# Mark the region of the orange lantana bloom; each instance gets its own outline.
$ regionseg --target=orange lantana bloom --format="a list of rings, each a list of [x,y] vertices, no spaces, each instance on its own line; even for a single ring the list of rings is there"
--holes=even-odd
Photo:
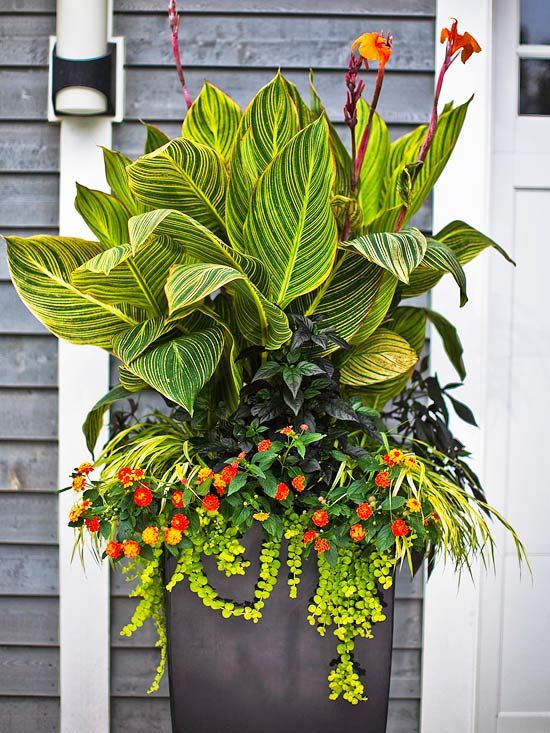
[[[358,37],[352,44],[352,51],[358,50],[358,53],[365,62],[369,61],[378,61],[381,68],[384,67],[391,57],[392,50],[390,37],[385,37],[377,32],[365,33]]]
[[[475,38],[467,32],[463,34],[458,33],[458,21],[454,18],[451,28],[443,28],[440,37],[440,43],[448,42],[450,46],[450,51],[453,55],[462,48],[461,59],[464,64],[474,53],[480,53],[481,47]]]

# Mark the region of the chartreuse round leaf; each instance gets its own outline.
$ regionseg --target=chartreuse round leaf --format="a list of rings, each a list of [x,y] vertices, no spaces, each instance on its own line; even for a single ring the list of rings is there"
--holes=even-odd
[[[151,349],[126,366],[128,370],[149,384],[166,397],[185,408],[192,415],[196,396],[212,376],[221,357],[224,345],[222,328],[214,327],[206,330],[177,338]]]
[[[211,148],[184,138],[173,140],[157,150],[141,157],[127,168],[131,190],[138,201],[152,208],[168,208],[184,211],[188,215],[214,231],[225,231],[225,197],[227,178],[225,166],[219,155]]]
[[[345,248],[352,248],[368,260],[391,272],[401,282],[408,283],[410,273],[419,265],[423,258],[426,250],[427,244],[426,238],[418,229],[411,227],[399,232],[385,232],[366,234],[344,243]]]
[[[93,296],[82,292],[72,283],[71,276],[77,268],[100,253],[103,249],[98,243],[72,238],[40,236],[32,238],[7,237],[7,256],[13,283],[24,303],[49,330],[57,336],[76,344],[89,344],[110,349],[114,335],[134,326],[141,317],[125,305],[113,305],[102,302]]]
[[[199,302],[205,297],[224,287],[228,293],[234,297],[235,303],[234,313],[237,327],[247,340],[254,344],[262,345],[269,349],[277,349],[291,337],[287,318],[283,311],[265,298],[244,274],[233,268],[220,265],[198,264],[186,266],[177,266],[172,269],[166,287],[170,315],[173,316]]]
[[[227,230],[232,246],[241,251],[244,246],[244,224],[248,214],[251,195],[258,178],[270,162],[300,129],[298,111],[292,97],[293,93],[292,86],[279,74],[258,92],[245,111],[242,118],[231,160],[226,209]]]
[[[251,200],[250,211],[245,224],[246,251],[263,261],[269,273],[272,285],[272,299],[283,308],[296,298],[315,289],[327,278],[333,266],[337,245],[337,227],[330,203],[334,179],[334,165],[329,145],[327,124],[323,118],[319,119],[298,133],[276,157],[258,181]]]
[[[182,137],[204,144],[214,149],[225,162],[229,161],[230,155],[238,130],[241,118],[241,112],[239,106],[228,96],[210,82],[206,81],[200,93],[186,114],[182,129]]]
[[[418,359],[417,353],[411,347],[405,339],[388,329],[378,329],[363,343],[353,347],[350,351],[343,354],[341,365],[341,380],[343,384],[360,387],[378,383],[399,376],[411,368]]]

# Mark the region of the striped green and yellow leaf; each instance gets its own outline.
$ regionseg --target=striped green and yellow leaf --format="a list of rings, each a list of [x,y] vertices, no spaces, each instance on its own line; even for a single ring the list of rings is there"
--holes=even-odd
[[[143,322],[123,333],[117,335],[113,340],[113,352],[122,361],[128,363],[139,356],[156,341],[173,328],[172,324],[168,324],[163,316],[158,316]]]
[[[102,244],[107,248],[123,245],[128,242],[128,221],[130,217],[130,213],[118,198],[101,191],[90,189],[77,183],[77,193],[75,201],[75,207],[91,230]]]
[[[138,214],[138,206],[130,189],[129,184],[127,170],[128,165],[131,165],[132,161],[121,153],[102,148],[104,159],[105,176],[112,193],[126,208],[131,215]]]
[[[337,244],[337,228],[330,202],[334,179],[334,165],[329,145],[329,133],[325,120],[321,118],[299,132],[275,158],[258,181],[251,200],[250,211],[245,224],[245,250],[263,262],[269,273],[272,286],[272,300],[284,308],[294,299],[320,286],[330,273],[335,259]]]
[[[82,429],[86,441],[86,445],[91,454],[93,455],[99,435],[103,427],[105,415],[111,405],[120,400],[125,399],[132,394],[119,384],[113,388],[100,399],[93,407],[88,414],[83,424]]]
[[[146,129],[146,139],[144,153],[147,154],[152,152],[165,145],[170,142],[171,138],[157,127],[149,123],[143,123]]]
[[[343,246],[354,250],[368,260],[387,270],[403,283],[408,283],[410,274],[414,269],[418,267],[424,257],[427,246],[426,238],[418,229],[411,227],[399,232],[385,232],[366,234],[343,243]]]
[[[50,331],[59,337],[76,344],[89,344],[109,349],[115,335],[135,325],[142,318],[125,304],[115,305],[102,302],[93,296],[82,292],[72,283],[71,276],[78,267],[102,252],[102,246],[95,242],[65,237],[38,236],[30,238],[7,237],[7,254],[12,280],[23,302]]]
[[[354,387],[364,387],[397,377],[407,372],[418,361],[418,355],[406,340],[394,332],[386,328],[379,328],[361,344],[353,347],[350,351],[343,353],[340,366],[342,383]]]
[[[214,149],[225,163],[229,162],[230,156],[237,134],[242,116],[239,106],[228,96],[210,82],[206,81],[201,91],[186,114],[182,129],[182,136],[195,142],[204,144]]]
[[[361,170],[358,189],[359,193],[358,197],[363,215],[363,221],[367,222],[375,218],[382,207],[385,179],[385,173],[387,168],[390,148],[390,137],[386,124],[376,112],[373,115],[367,150]],[[364,100],[360,100],[358,107],[358,123],[355,129],[356,142],[357,146],[367,125],[370,110],[369,106]]]
[[[227,177],[225,166],[219,155],[211,148],[184,138],[177,138],[155,151],[141,157],[127,168],[131,190],[138,201],[151,208],[168,208],[183,211],[213,231],[225,232],[225,200]]]

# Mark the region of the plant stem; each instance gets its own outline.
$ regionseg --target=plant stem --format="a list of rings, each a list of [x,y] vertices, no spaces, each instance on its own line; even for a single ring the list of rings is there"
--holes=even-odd
[[[354,168],[352,178],[352,191],[354,191],[358,183],[362,166],[368,146],[373,119],[379,99],[384,77],[385,66],[380,64],[378,68],[373,96],[370,107],[368,121],[360,141],[359,147],[356,158],[354,162]]]
[[[170,26],[172,34],[172,50],[179,79],[182,89],[185,102],[188,110],[191,108],[193,101],[187,89],[181,59],[179,45],[179,36],[178,38],[180,17],[177,11],[176,0],[169,0],[168,13]]]

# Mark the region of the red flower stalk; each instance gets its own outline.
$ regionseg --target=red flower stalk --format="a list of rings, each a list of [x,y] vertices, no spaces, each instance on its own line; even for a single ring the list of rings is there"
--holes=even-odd
[[[182,89],[185,102],[188,110],[191,108],[193,101],[187,90],[180,53],[179,44],[179,36],[178,38],[180,17],[177,11],[176,0],[169,0],[168,12],[169,22],[172,34],[172,50],[179,79]]]

